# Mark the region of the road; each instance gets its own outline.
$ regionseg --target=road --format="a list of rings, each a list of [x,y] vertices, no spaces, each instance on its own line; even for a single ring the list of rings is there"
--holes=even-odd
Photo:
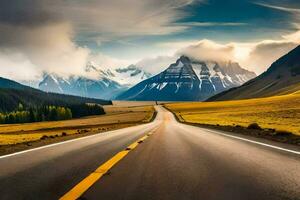
[[[231,137],[223,132],[204,129],[178,123],[171,113],[157,105],[158,115],[152,123],[99,134],[21,153],[0,158],[0,200],[37,199],[58,199],[69,193],[72,188],[77,185],[103,164],[119,152],[123,152],[128,146],[150,132],[154,133],[130,152],[81,195],[80,199],[92,200],[97,199],[137,199],[160,199],[164,200],[173,199],[198,199],[211,200],[257,199],[261,200],[284,199],[300,199],[300,154],[297,148],[288,150],[289,146],[279,147],[277,143],[269,142],[265,145],[256,139],[252,138]]]

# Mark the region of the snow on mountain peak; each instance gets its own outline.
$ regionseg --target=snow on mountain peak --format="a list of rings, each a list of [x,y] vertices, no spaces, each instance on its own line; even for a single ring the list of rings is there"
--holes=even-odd
[[[255,74],[244,69],[239,66],[238,63],[227,62],[223,63],[211,61],[201,61],[193,60],[186,56],[181,56],[176,62],[172,64],[165,70],[159,74],[153,77],[141,82],[116,98],[123,100],[147,100],[170,101],[201,101],[213,95],[233,87],[238,86],[255,77]]]
[[[112,69],[99,66],[93,62],[87,62],[85,69],[85,73],[81,76],[72,76],[68,78],[65,78],[56,74],[45,74],[43,80],[39,84],[39,89],[49,92],[62,93],[83,96],[98,98],[103,98],[110,99],[119,93],[125,90],[141,81],[150,77],[152,75],[138,68],[134,64],[124,68]]]

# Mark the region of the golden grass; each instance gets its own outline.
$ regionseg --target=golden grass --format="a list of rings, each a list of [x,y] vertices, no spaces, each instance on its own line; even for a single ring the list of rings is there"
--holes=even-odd
[[[21,143],[26,142],[39,140],[43,136],[61,136],[63,132],[68,133],[66,134],[70,135],[74,134],[79,132],[77,131],[84,130],[90,132],[99,132],[117,128],[120,127],[124,127],[124,123],[128,126],[141,123],[145,123],[150,121],[154,112],[153,106],[125,107],[118,107],[110,106],[105,108],[107,114],[98,116],[93,116],[77,119],[60,121],[19,124],[0,125],[0,145],[4,145]]]
[[[272,128],[278,130],[282,130],[289,131],[297,135],[300,135],[300,94],[298,93],[287,95],[264,98],[245,100],[215,102],[178,103],[165,105],[165,106],[175,112],[179,119],[185,122],[205,124],[216,125],[238,125],[246,127],[250,124],[256,122],[263,128]]]

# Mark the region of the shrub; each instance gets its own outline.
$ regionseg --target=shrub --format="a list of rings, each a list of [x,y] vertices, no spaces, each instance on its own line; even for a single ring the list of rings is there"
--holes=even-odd
[[[293,134],[293,133],[288,131],[282,130],[276,130],[275,135],[278,136],[289,136]]]
[[[48,136],[44,135],[39,139],[44,140],[48,138]]]
[[[62,132],[62,136],[67,136],[67,133],[66,132]]]
[[[248,125],[250,126],[247,127],[247,129],[258,130],[262,130],[262,128],[256,123],[252,123]]]

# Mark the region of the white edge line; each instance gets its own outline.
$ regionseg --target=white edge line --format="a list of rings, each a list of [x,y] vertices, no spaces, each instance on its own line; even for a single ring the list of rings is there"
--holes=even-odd
[[[241,137],[229,135],[230,134],[221,133],[206,129],[207,130],[210,132],[221,135],[232,138],[244,141],[251,143],[252,143],[268,147],[279,150],[300,155],[300,152],[298,151],[288,149],[272,145],[260,142],[259,142],[252,140],[246,139]]]
[[[19,152],[14,153],[1,156],[0,155],[0,159],[4,159],[5,158],[14,156],[30,152],[47,148],[55,146],[60,145],[77,141],[90,138],[99,136],[100,133],[111,133],[122,130],[123,129],[119,129],[111,131],[97,133],[93,135],[77,138],[61,142],[51,144],[35,148],[21,151]],[[139,125],[142,126],[149,125],[151,124],[142,124],[144,125]],[[135,128],[140,126],[134,126],[133,126]],[[133,128],[131,127],[126,127],[129,128]],[[124,129],[126,129],[125,127]]]
[[[216,134],[221,135],[227,137],[236,139],[259,145],[264,146],[278,150],[279,150],[295,154],[300,155],[300,152],[298,151],[288,149],[280,147],[273,145],[268,144],[261,142],[259,142],[252,140],[228,134],[223,133],[209,129],[205,128],[202,128],[194,126],[181,123],[178,122],[180,125],[187,126],[200,129],[203,130]]]

